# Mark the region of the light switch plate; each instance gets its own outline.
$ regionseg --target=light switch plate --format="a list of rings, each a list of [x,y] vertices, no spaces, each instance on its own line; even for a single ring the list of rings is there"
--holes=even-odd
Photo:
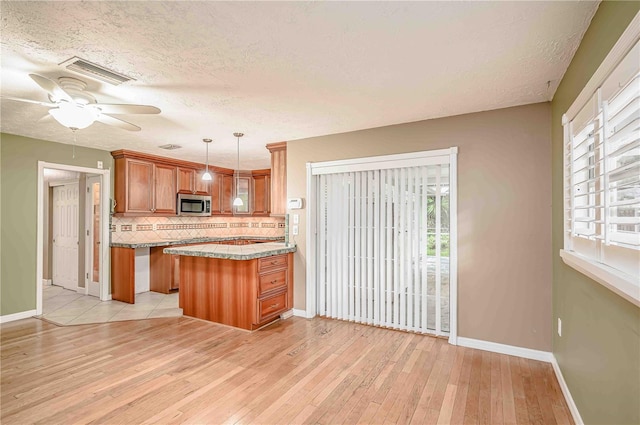
[[[97,168],[99,169],[103,169],[103,161],[97,161]]]
[[[293,224],[299,224],[299,214],[293,214]]]
[[[298,235],[299,230],[297,225],[293,225],[295,226],[292,226],[292,234],[294,235]]]

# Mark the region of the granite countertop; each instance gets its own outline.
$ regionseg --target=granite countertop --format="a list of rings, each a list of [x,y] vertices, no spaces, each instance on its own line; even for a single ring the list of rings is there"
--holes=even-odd
[[[157,238],[141,239],[135,242],[111,242],[110,247],[131,248],[138,248],[155,247],[181,245],[188,244],[214,242],[236,240],[270,240],[275,241],[284,239],[283,235],[279,237],[259,236],[228,236],[224,237],[201,237],[185,239],[161,239]]]
[[[188,256],[193,256],[237,260],[248,260],[295,252],[298,248],[293,244],[289,244],[273,242],[244,245],[219,245],[215,244],[195,245],[183,247],[166,248],[162,251],[166,254],[170,254]]]

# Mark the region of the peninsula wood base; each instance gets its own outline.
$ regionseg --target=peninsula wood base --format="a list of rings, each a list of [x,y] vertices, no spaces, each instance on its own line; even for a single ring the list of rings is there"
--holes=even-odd
[[[234,260],[192,256],[181,256],[179,264],[180,270],[180,284],[179,301],[184,315],[249,330],[255,330],[278,318],[280,314],[292,308],[293,304],[293,253],[250,260]]]

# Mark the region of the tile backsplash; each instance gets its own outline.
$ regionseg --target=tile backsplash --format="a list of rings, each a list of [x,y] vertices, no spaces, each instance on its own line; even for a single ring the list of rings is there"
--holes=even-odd
[[[123,243],[152,239],[183,239],[199,237],[220,236],[274,236],[285,237],[285,219],[278,217],[137,217],[112,217],[111,226],[111,241]]]

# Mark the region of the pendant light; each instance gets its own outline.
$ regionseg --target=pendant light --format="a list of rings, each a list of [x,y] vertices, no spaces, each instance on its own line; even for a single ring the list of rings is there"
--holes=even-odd
[[[233,133],[233,134],[237,139],[237,159],[236,182],[236,196],[233,202],[233,206],[237,207],[242,206],[243,206],[243,202],[241,198],[239,196],[239,174],[240,164],[239,145],[239,141],[241,136],[242,138],[244,134],[239,132]]]
[[[208,169],[208,147],[209,145],[212,141],[212,139],[203,139],[203,141],[206,145],[206,167],[205,172],[202,176],[202,180],[205,181],[211,181],[212,177]]]

